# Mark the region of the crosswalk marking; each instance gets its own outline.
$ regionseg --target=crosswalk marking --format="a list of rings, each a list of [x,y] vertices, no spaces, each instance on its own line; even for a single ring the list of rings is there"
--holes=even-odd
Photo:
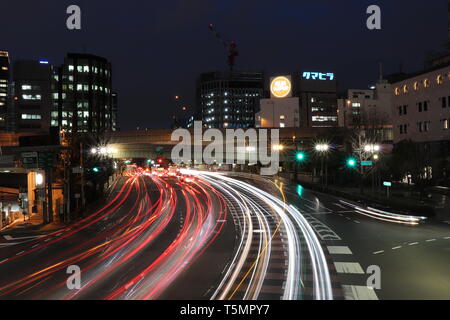
[[[355,286],[343,285],[344,294],[346,300],[378,300],[378,297],[375,292],[374,289],[366,286]]]
[[[351,255],[352,253],[352,252],[349,247],[345,246],[328,246],[327,248],[330,254],[338,254]]]
[[[337,272],[339,273],[356,274],[364,274],[364,272],[360,264],[359,263],[349,262],[334,262],[335,267]]]

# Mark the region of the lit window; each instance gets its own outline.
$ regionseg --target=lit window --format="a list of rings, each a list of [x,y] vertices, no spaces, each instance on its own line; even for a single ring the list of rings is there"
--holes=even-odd
[[[285,116],[284,115],[280,115],[280,120],[284,120],[285,118]]]
[[[41,95],[22,95],[22,98],[25,100],[41,100]]]
[[[437,84],[439,85],[443,84],[444,80],[444,77],[442,75],[438,75],[436,79]]]
[[[415,91],[418,91],[420,87],[419,81],[418,83],[417,80],[414,84],[414,86],[413,86]]]
[[[430,87],[430,83],[429,79],[425,79],[423,82],[424,87],[426,88]]]
[[[285,123],[280,123],[280,128],[285,128]]]
[[[408,93],[409,91],[409,89],[407,85],[404,85],[403,87],[403,91],[404,93]]]
[[[448,130],[450,125],[449,120],[450,119],[445,119],[443,122],[443,128],[444,130]]]
[[[74,66],[73,65],[69,65],[68,68],[69,71],[74,71]]]
[[[401,91],[400,92],[400,88],[396,87],[398,88],[395,88],[395,95],[398,96],[399,96]]]
[[[32,88],[32,86],[30,85],[22,85],[21,89],[22,87],[22,90],[31,90]]]
[[[84,72],[89,73],[89,66],[84,66],[83,69]]]

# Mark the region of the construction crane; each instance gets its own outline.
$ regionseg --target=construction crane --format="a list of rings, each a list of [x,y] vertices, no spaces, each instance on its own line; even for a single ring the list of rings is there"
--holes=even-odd
[[[239,56],[239,52],[237,50],[237,43],[234,41],[228,41],[224,39],[223,38],[221,34],[216,30],[213,24],[209,24],[209,28],[224,46],[226,47],[228,51],[228,55],[227,60],[231,71],[233,71],[235,65],[236,57]]]

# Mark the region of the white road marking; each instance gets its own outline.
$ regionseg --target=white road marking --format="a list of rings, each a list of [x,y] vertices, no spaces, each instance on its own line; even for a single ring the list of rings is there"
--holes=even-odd
[[[45,235],[34,236],[22,237],[14,238],[8,235],[4,235],[4,238],[8,241],[18,240],[27,239],[31,239],[44,237]]]
[[[414,243],[409,243],[409,246],[420,244],[417,242],[412,242]]]
[[[24,251],[22,251],[18,253],[15,255],[17,256],[21,254],[26,252]]]
[[[343,285],[344,294],[346,300],[378,300],[378,298],[373,288],[372,288],[365,286],[359,286]]]
[[[396,246],[398,247],[393,247],[392,250],[396,250],[402,248],[402,246]]]
[[[2,243],[1,245],[0,243],[0,247],[6,247],[16,245],[20,243]]]
[[[330,254],[338,254],[351,255],[352,253],[352,252],[349,247],[345,246],[328,246],[327,248]]]
[[[356,220],[354,220],[355,223],[360,224],[360,221]]]
[[[450,237],[444,237],[444,239],[449,240],[450,238]]]
[[[426,240],[426,242],[433,242],[437,240],[435,239],[430,239]]]
[[[384,253],[384,250],[380,250],[382,251],[378,251],[373,253],[374,255]]]
[[[358,274],[364,274],[364,272],[360,264],[359,263],[345,262],[334,262],[335,267],[337,272],[339,273]]]

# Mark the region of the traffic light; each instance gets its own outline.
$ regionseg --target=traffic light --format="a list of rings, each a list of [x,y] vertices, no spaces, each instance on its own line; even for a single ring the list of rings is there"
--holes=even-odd
[[[158,164],[162,164],[164,162],[164,158],[160,157],[158,159],[157,157],[157,162]]]
[[[296,155],[296,161],[301,162],[305,161],[306,159],[306,154],[303,152],[297,152]]]
[[[94,173],[99,173],[100,171],[101,170],[97,167],[94,167],[93,170]]]
[[[349,168],[353,168],[356,167],[357,163],[357,160],[353,157],[351,157],[347,159],[347,165]]]

